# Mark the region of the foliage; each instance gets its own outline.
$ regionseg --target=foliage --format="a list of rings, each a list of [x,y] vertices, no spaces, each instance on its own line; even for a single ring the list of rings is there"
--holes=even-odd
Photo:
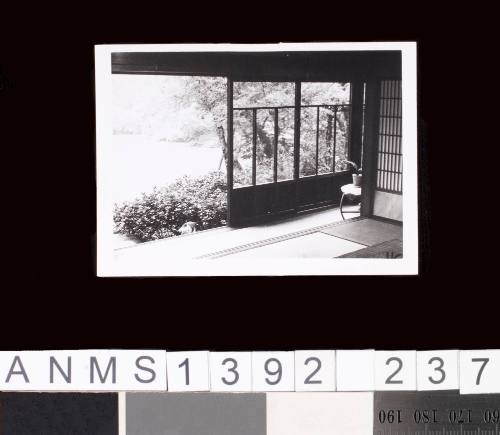
[[[256,175],[258,184],[274,181],[275,116],[278,116],[277,164],[279,181],[293,178],[294,166],[295,83],[257,82],[234,82],[234,107],[251,108],[233,111],[234,139],[234,187],[252,184],[253,127],[254,123],[252,106],[267,107],[256,111]],[[185,141],[198,141],[205,143],[210,130],[222,149],[222,160],[227,158],[226,128],[227,114],[227,82],[224,78],[202,77],[182,77],[175,80],[165,79],[151,84],[151,98],[136,98],[142,105],[131,104],[135,112],[122,111],[128,116],[119,117],[115,127],[117,133],[141,133],[159,131],[159,126],[165,126],[163,136]],[[198,231],[226,224],[226,185],[224,173],[214,172],[205,176],[195,178],[184,176],[165,188],[154,190],[131,202],[117,205],[114,212],[116,230],[141,241],[154,240],[179,234],[178,229],[187,221],[196,222]],[[338,83],[302,83],[301,105],[324,105],[319,109],[302,107],[300,123],[300,176],[315,175],[317,159],[319,174],[346,169],[349,122],[349,110],[343,110],[335,105],[349,103],[350,84]],[[130,118],[136,119],[137,112],[143,115],[135,124],[128,122]],[[125,108],[129,107],[129,101],[118,102]],[[318,155],[316,155],[316,138],[318,138]],[[277,111],[268,107],[280,107]],[[115,94],[121,95],[117,87]],[[160,85],[161,93],[156,91]]]
[[[362,168],[358,166],[355,162],[347,160],[344,160],[344,163],[352,168],[353,172],[358,175],[362,173]]]
[[[202,115],[209,118],[215,127],[225,126],[227,109],[226,104],[226,99],[227,85],[225,79],[217,77],[196,77],[183,77],[183,83],[184,87],[183,92],[176,96],[176,100],[179,107],[190,107],[194,104]]]
[[[128,134],[152,136],[166,142],[189,142],[197,139],[201,135],[205,136],[210,130],[211,138],[203,140],[211,145],[218,140],[213,129],[212,108],[199,103],[194,87],[198,78],[175,76],[151,75],[112,75],[113,132],[115,135]],[[210,90],[221,89],[225,93],[225,78],[203,78],[206,85],[207,95],[199,94],[200,97],[209,97]],[[225,102],[223,94],[222,98],[216,97],[220,101]]]
[[[250,185],[252,180],[251,160],[253,153],[253,112],[252,107],[272,107],[295,106],[295,84],[290,82],[235,82],[233,88],[233,107],[246,109],[233,111],[234,133],[234,183],[236,187]],[[349,111],[335,110],[334,105],[350,103],[350,88],[348,83],[302,83],[301,105],[323,104],[332,105],[320,108],[318,173],[326,173],[345,169],[344,160],[347,155],[347,140],[349,124]],[[211,118],[215,127],[224,131],[226,123],[226,81],[207,77],[185,77],[183,96],[178,97],[178,101],[184,105],[196,103],[200,112]],[[257,156],[257,184],[273,181],[274,135],[274,109],[258,109],[256,113]],[[294,119],[294,108],[279,108],[278,113],[278,181],[293,178]],[[303,108],[301,112],[301,147],[300,170],[301,176],[314,175],[316,168],[316,145],[317,115],[316,108]],[[335,153],[333,149],[333,133],[335,129]]]
[[[179,229],[185,222],[190,221],[195,222],[197,230],[203,230],[218,227],[226,224],[226,217],[227,209],[226,196],[227,188],[224,174],[220,172],[212,172],[204,176],[198,177],[183,176],[163,189],[155,189],[149,194],[144,193],[134,201],[115,206],[114,215],[115,231],[136,239],[142,242],[165,238],[180,234]]]
[[[322,174],[345,169],[344,159],[347,157],[349,121],[350,113],[348,107],[338,105],[350,103],[350,85],[343,83],[303,83],[301,92],[300,147],[300,161],[299,168],[300,176],[308,176],[316,174],[316,159],[318,163],[318,173]],[[293,179],[294,163],[294,108],[283,108],[295,105],[295,91],[293,83],[262,83],[242,82],[234,84],[234,107],[243,109],[234,111],[234,158],[239,167],[235,163],[234,178],[235,187],[252,185],[252,172],[251,161],[253,153],[253,107],[278,107],[278,180]],[[256,184],[273,181],[274,138],[275,108],[266,109],[258,108],[256,112]],[[303,107],[311,105],[323,105],[319,109],[315,107]],[[316,156],[316,141],[318,137],[318,156]]]
[[[270,107],[256,110],[257,160],[257,184],[273,181],[275,110],[271,107],[278,107],[278,181],[294,178],[294,126],[295,84],[291,82],[233,82],[233,107],[250,109],[233,111],[234,140],[233,147],[234,183],[235,187],[250,185],[252,181],[253,131],[253,107]],[[161,79],[148,87],[150,96],[145,103],[137,97],[143,118],[139,124],[143,131],[166,131],[161,135],[177,141],[198,142],[204,144],[218,142],[222,152],[219,170],[227,159],[227,79],[219,77],[203,77],[192,76]],[[347,153],[349,121],[349,110],[335,110],[334,105],[350,103],[350,87],[348,83],[327,83],[303,82],[301,86],[301,106],[321,104],[319,120],[317,125],[317,108],[301,107],[300,176],[315,175],[317,161],[319,174],[345,169],[344,159],[348,158]],[[124,128],[134,125],[127,116],[118,124]],[[316,136],[319,125],[319,153],[316,157]],[[128,107],[128,100],[121,104]],[[133,121],[140,115],[134,114]]]

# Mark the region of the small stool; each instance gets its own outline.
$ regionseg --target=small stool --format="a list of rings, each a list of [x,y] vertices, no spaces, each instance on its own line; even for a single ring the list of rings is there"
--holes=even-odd
[[[354,198],[361,198],[361,191],[362,193],[361,187],[354,186],[354,184],[350,183],[352,184],[346,184],[341,187],[342,195],[340,203],[340,212],[343,220],[345,220],[344,214],[347,213],[360,213],[360,211],[343,211],[343,203],[345,196],[351,197]]]

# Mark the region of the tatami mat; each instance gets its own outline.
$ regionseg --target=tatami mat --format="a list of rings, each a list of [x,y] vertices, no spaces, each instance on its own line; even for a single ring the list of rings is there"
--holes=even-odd
[[[246,245],[259,245],[267,244],[269,239],[279,238],[287,239],[292,234],[317,231],[312,229],[335,223],[343,223],[339,209],[335,208],[318,212],[302,215],[287,219],[238,229],[225,227],[154,241],[139,244],[115,250],[114,257],[117,262],[127,264],[124,268],[143,263],[153,264],[157,263],[161,264],[171,257],[176,261],[180,259],[188,259],[212,256],[213,253],[219,253],[223,251],[230,253],[234,250]]]
[[[382,243],[345,254],[341,255],[342,258],[402,258],[403,254],[403,250],[402,241],[398,239],[387,241]]]
[[[320,232],[345,239],[357,243],[368,246],[370,246],[384,242],[389,240],[398,239],[402,240],[402,226],[397,225],[372,219],[364,219],[350,222],[343,225],[332,226],[321,230]]]
[[[357,243],[318,232],[301,236],[255,248],[245,250],[232,254],[228,258],[305,258],[330,258],[338,256],[361,249],[365,246]]]

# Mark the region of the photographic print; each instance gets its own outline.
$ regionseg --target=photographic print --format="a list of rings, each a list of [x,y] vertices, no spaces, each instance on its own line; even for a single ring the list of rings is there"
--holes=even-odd
[[[98,213],[98,275],[103,276],[361,274],[417,274],[418,240],[417,224],[416,123],[416,43],[325,43],[321,44],[230,45],[96,46],[97,181]]]

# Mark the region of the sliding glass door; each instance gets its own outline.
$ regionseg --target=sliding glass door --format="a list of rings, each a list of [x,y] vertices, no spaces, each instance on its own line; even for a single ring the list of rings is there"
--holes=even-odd
[[[350,83],[326,82],[277,82],[233,81],[229,79],[228,118],[232,159],[229,163],[231,176],[229,186],[230,224],[238,225],[271,215],[280,215],[338,203],[340,186],[349,180],[346,162],[350,156],[351,116],[351,87]]]

